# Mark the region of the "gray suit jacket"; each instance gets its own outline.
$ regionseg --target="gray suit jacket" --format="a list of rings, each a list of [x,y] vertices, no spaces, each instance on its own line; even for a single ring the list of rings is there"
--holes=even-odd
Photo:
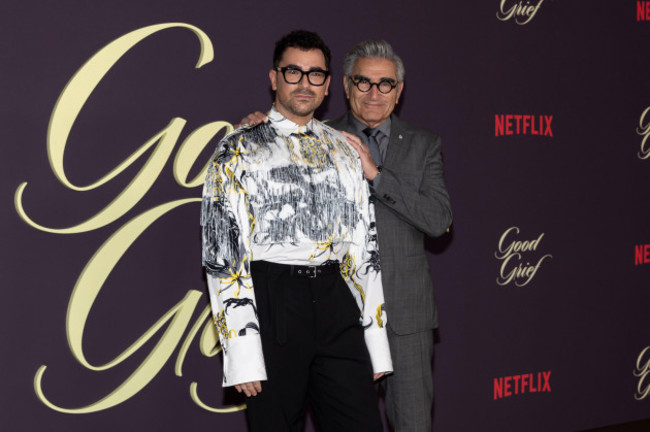
[[[379,185],[374,189],[379,248],[388,324],[396,334],[411,334],[437,327],[437,314],[427,258],[424,249],[424,235],[435,237],[442,235],[452,222],[450,200],[444,184],[442,159],[440,153],[441,145],[439,136],[403,121],[392,114],[390,137]],[[349,111],[341,117],[327,123],[330,127],[355,133],[348,120]]]

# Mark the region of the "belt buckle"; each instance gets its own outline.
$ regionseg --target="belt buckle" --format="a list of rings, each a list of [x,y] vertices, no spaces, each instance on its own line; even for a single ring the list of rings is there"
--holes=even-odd
[[[316,278],[317,276],[317,266],[308,266],[309,271],[311,271],[313,272],[312,275],[307,276],[310,278]]]

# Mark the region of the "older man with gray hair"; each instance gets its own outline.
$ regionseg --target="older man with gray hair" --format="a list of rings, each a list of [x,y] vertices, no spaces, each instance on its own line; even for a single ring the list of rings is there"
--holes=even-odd
[[[433,396],[432,361],[433,353],[433,331],[437,326],[437,314],[428,262],[424,249],[424,236],[436,237],[442,235],[452,223],[450,200],[444,183],[440,137],[435,134],[401,120],[393,113],[404,87],[405,68],[402,61],[393,50],[390,44],[383,40],[366,40],[354,46],[345,56],[343,83],[350,110],[340,117],[327,124],[343,132],[360,156],[363,170],[375,202],[377,231],[387,313],[390,319],[387,325],[394,372],[381,381],[385,394],[389,422],[396,432],[431,431]],[[254,123],[262,119],[261,113],[248,115],[242,122]]]
[[[360,155],[364,172],[375,200],[378,237],[387,312],[391,319],[388,324],[388,335],[395,373],[383,379],[388,418],[396,432],[431,431],[433,395],[432,362],[433,350],[433,331],[437,326],[437,315],[428,263],[424,248],[424,236],[436,237],[444,234],[452,221],[450,202],[444,181],[440,137],[435,134],[401,120],[393,113],[404,87],[405,68],[402,61],[385,40],[366,40],[354,46],[345,57],[343,83],[351,111],[327,124],[344,132],[349,141]]]

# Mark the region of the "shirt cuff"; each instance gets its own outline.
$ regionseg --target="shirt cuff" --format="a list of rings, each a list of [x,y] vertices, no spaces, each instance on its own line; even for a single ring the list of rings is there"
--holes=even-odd
[[[223,357],[224,361],[223,387],[227,387],[239,384],[256,381],[265,381],[267,379],[260,335],[258,334],[254,334],[233,338],[228,341],[227,348],[224,349]]]
[[[385,327],[380,329],[369,329],[364,332],[365,341],[370,357],[373,369],[373,373],[379,373],[384,372],[388,373],[393,371],[393,367],[386,331]]]

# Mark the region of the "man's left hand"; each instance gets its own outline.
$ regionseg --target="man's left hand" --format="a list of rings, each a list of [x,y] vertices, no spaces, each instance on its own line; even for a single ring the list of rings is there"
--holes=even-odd
[[[256,381],[252,382],[249,382],[236,385],[234,386],[239,393],[244,392],[247,397],[251,397],[261,393],[262,389],[260,381]]]

